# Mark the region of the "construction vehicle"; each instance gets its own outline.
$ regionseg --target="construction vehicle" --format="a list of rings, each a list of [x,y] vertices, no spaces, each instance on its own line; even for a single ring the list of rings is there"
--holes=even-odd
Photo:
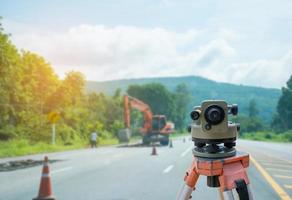
[[[131,134],[130,123],[131,120],[130,115],[130,110],[133,108],[138,110],[143,113],[143,121],[144,119],[143,125],[140,129],[140,133],[142,134],[143,138],[143,144],[148,145],[154,142],[160,142],[161,145],[168,145],[169,141],[169,136],[174,130],[174,124],[171,122],[167,122],[166,115],[153,115],[150,106],[145,103],[131,96],[125,95],[124,98],[124,123],[125,129],[119,130],[119,140],[128,140]]]

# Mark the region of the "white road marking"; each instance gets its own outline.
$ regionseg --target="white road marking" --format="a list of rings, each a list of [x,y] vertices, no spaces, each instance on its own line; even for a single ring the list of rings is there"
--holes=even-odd
[[[292,189],[292,185],[284,185],[284,187],[288,189]]]
[[[168,167],[163,170],[163,174],[169,173],[173,168],[174,166],[173,165],[169,165]]]
[[[259,159],[258,161],[262,163],[263,164],[276,164],[287,165],[291,166],[291,163],[285,161],[279,160],[263,160]]]
[[[271,167],[269,166],[273,167],[286,168],[292,168],[292,166],[290,165],[281,164],[267,163],[260,163],[263,165],[267,167]]]
[[[277,178],[288,179],[292,179],[292,176],[280,175],[275,175],[273,176]]]
[[[50,173],[52,174],[61,172],[70,170],[74,167],[67,167],[65,168],[60,169],[56,170],[54,170]]]
[[[291,172],[291,170],[284,169],[272,168],[266,168],[266,170],[275,171],[289,172]]]
[[[183,157],[194,147],[192,146],[191,146],[185,150],[180,156]]]
[[[289,160],[282,158],[276,158],[280,160],[291,164],[292,162],[291,160]]]
[[[266,159],[257,159],[257,161],[265,163],[275,163],[286,164],[290,164],[291,166],[292,161],[290,160],[289,160],[282,158],[278,158],[280,157],[276,158],[269,155],[264,154],[266,155],[265,156],[269,157]]]

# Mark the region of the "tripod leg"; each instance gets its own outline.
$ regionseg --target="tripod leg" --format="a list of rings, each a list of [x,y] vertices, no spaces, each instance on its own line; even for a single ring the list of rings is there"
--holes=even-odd
[[[233,196],[232,190],[226,191],[222,193],[220,187],[219,189],[220,199],[223,200],[231,199],[235,199],[234,195]],[[236,200],[238,198],[241,200],[246,200],[244,199],[253,200],[253,197],[252,192],[250,186],[250,184],[249,184],[247,185],[246,186],[247,190],[247,194],[243,195],[243,197],[240,197],[240,194],[236,195],[237,196]]]
[[[221,194],[223,194],[223,199],[226,200],[234,200],[234,196],[232,190],[227,190],[229,191],[225,191]]]
[[[195,188],[195,186],[199,177],[199,175],[196,170],[196,166],[194,163],[191,168],[187,171],[185,176],[184,179],[185,183],[179,193],[177,197],[177,200],[188,200],[192,198],[191,195],[193,191]]]
[[[254,199],[252,193],[250,186],[250,184],[248,184],[247,187],[248,190],[249,200],[253,200]]]
[[[188,200],[192,198],[191,196],[193,191],[193,188],[190,187],[186,184],[184,184],[179,193],[177,197],[177,200]]]
[[[220,186],[221,191],[227,195],[231,190],[231,194],[233,189],[237,189],[236,190],[239,196],[240,200],[248,200],[252,199],[252,196],[250,190],[248,186],[249,182],[245,169],[242,164],[240,160],[235,162],[230,163],[226,164],[223,164],[223,170],[222,174],[219,178]]]
[[[224,198],[223,194],[220,189],[219,187],[218,189],[220,200],[224,200]]]

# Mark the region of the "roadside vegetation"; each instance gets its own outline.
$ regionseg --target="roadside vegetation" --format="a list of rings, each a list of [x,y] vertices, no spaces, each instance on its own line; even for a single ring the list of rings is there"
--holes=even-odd
[[[89,136],[91,132],[97,131],[99,136],[99,145],[113,144],[117,143],[116,135],[118,129],[123,127],[122,116],[122,97],[118,90],[114,96],[108,96],[102,93],[86,93],[84,88],[86,83],[85,77],[80,72],[72,71],[68,72],[62,80],[57,76],[52,67],[44,58],[34,53],[23,50],[18,50],[11,42],[9,37],[0,25],[0,130],[0,157],[9,156],[20,155],[51,151],[55,151],[79,148],[83,148],[87,146],[89,142]],[[56,122],[56,144],[51,146],[51,139],[52,125],[48,119],[48,114],[54,112],[60,116],[60,120]]]
[[[254,140],[261,141],[281,142],[292,142],[292,130],[281,133],[278,133],[269,131],[253,132],[246,133],[241,136],[242,139]]]
[[[240,122],[241,126],[240,137],[244,139],[258,140],[263,141],[290,142],[292,142],[292,76],[291,75],[286,85],[287,86],[282,88],[282,94],[279,99],[277,107],[277,112],[275,113],[271,122],[267,122],[261,119],[259,115],[260,110],[258,110],[257,103],[255,100],[251,100],[249,104],[249,115],[245,116],[241,115],[235,118],[236,121]]]
[[[22,139],[18,140],[0,141],[0,157],[4,157],[19,156],[32,154],[49,152],[53,152],[69,150],[78,149],[90,148],[89,144],[85,140],[75,141],[71,144],[69,145],[65,145],[61,143],[58,143],[54,145],[49,144],[51,143],[43,142],[39,141],[39,142],[32,143],[29,141],[25,139]],[[114,138],[110,139],[101,139],[99,142],[99,146],[111,145],[118,144],[118,142],[117,138]]]

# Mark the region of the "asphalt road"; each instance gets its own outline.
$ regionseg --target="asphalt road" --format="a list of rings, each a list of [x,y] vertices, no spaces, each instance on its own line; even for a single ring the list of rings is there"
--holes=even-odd
[[[53,192],[56,198],[60,200],[72,199],[97,200],[130,200],[137,199],[142,200],[171,199],[175,199],[177,194],[183,183],[183,177],[187,168],[190,166],[192,159],[191,149],[193,144],[188,140],[184,143],[181,138],[173,142],[174,148],[164,147],[157,147],[158,156],[151,156],[151,147],[119,147],[115,146],[56,153],[47,154],[50,159],[56,159],[60,161],[50,164]],[[290,199],[292,196],[292,144],[283,144],[247,141],[238,141],[238,149],[248,151],[254,160],[248,170],[250,180],[255,199],[261,200]],[[31,199],[37,195],[40,180],[42,165],[29,168],[6,172],[0,172],[0,200],[6,200]],[[193,199],[219,199],[217,189],[213,188],[206,188],[206,177],[200,177],[196,190],[193,194]],[[0,159],[0,163],[11,160],[22,159],[34,159],[39,160],[43,159],[44,154],[16,158]]]

